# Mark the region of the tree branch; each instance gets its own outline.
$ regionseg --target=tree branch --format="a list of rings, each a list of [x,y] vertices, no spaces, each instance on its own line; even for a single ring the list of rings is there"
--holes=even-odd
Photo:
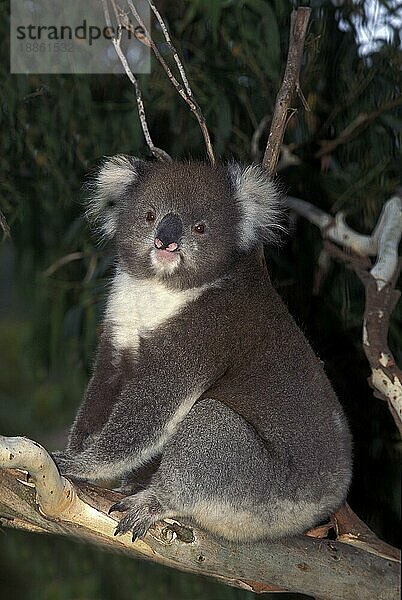
[[[215,539],[198,529],[171,519],[156,524],[143,539],[132,542],[130,534],[114,537],[116,522],[107,512],[111,504],[121,498],[121,494],[83,483],[74,484],[60,475],[52,459],[40,445],[25,438],[7,438],[0,436],[0,519],[4,525],[41,533],[53,533],[78,538],[133,557],[144,558],[185,571],[206,575],[233,586],[259,593],[270,591],[285,591],[305,593],[324,600],[341,600],[352,597],[357,600],[395,600],[398,596],[399,555],[397,551],[377,539],[367,527],[361,528],[360,522],[350,509],[337,513],[334,518],[341,533],[338,541],[302,536],[286,539],[248,544],[237,544]],[[26,482],[26,473],[17,469],[28,470],[33,483]],[[341,527],[345,522],[345,513],[353,527]]]
[[[4,215],[0,209],[0,229],[3,233],[3,239],[10,238],[10,229],[6,219]]]
[[[190,98],[193,94],[186,75],[184,67],[179,57],[176,49],[173,45],[171,41],[170,35],[166,26],[159,12],[153,3],[149,0],[148,3],[156,17],[158,21],[166,41],[168,47],[173,57],[178,69],[187,94]]]
[[[141,89],[138,81],[131,69],[125,55],[121,48],[121,30],[126,27],[122,21],[116,6],[115,0],[111,0],[118,25],[118,35],[112,37],[112,42],[117,54],[124,69],[135,90],[136,99],[140,121],[146,142],[152,154],[158,159],[167,162],[171,161],[171,157],[163,150],[155,146],[152,140],[148,127]],[[104,14],[107,27],[112,31],[113,29],[107,0],[102,0]]]
[[[324,155],[329,154],[335,150],[339,146],[347,143],[359,135],[367,126],[378,118],[382,113],[392,109],[402,104],[402,94],[396,98],[388,101],[378,109],[367,114],[363,113],[358,115],[352,122],[343,129],[335,139],[329,140],[323,140],[319,141],[321,148],[315,153],[315,157],[318,158]]]
[[[162,30],[168,46],[174,58],[184,85],[181,85],[172,72],[169,66],[161,54],[150,33],[146,27],[134,5],[132,0],[127,0],[128,5],[133,15],[143,29],[144,34],[156,57],[174,87],[179,94],[188,105],[195,116],[201,129],[206,147],[208,158],[213,165],[215,160],[209,133],[206,122],[200,107],[195,99],[188,82],[184,68],[172,43],[166,26],[161,16],[152,2],[148,1],[151,8],[161,25]]]
[[[371,368],[370,385],[374,388],[376,396],[387,401],[390,410],[398,429],[402,434],[402,372],[397,366],[387,343],[390,316],[396,305],[401,293],[394,289],[400,270],[398,255],[398,248],[402,234],[402,204],[401,197],[395,196],[386,202],[371,236],[359,234],[347,225],[343,213],[339,213],[333,217],[309,203],[294,197],[288,197],[288,204],[290,208],[320,228],[322,235],[325,240],[324,253],[345,263],[357,273],[365,288],[365,307],[362,334],[363,348]],[[367,257],[376,257],[374,265]],[[338,244],[340,248],[330,242]]]
[[[372,371],[372,375],[369,381],[375,392],[376,397],[386,400],[395,422],[402,435],[402,372],[396,364],[387,342],[390,317],[400,297],[400,291],[393,289],[400,272],[400,263],[395,270],[392,279],[385,285],[381,279],[381,287],[378,286],[378,280],[373,273],[375,266],[370,272],[357,268],[353,268],[364,285],[366,301],[363,322],[363,348]]]
[[[311,9],[306,7],[301,7],[296,10],[292,11],[291,18],[289,48],[284,77],[276,99],[275,107],[263,161],[263,165],[271,175],[275,174],[281,147],[288,119],[288,112],[294,92],[299,90],[299,75],[303,53],[304,43]]]

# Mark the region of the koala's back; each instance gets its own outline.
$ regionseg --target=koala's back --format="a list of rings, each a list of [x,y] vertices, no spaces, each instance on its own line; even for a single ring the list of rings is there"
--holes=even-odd
[[[221,378],[203,394],[204,398],[215,398],[223,402],[246,420],[273,450],[287,457],[288,472],[278,475],[278,489],[285,476],[288,484],[305,493],[310,490],[314,497],[322,493],[345,495],[350,481],[351,471],[351,439],[344,413],[319,360],[255,258],[251,257],[238,266],[234,276],[223,288],[214,290],[197,301],[199,312],[196,319],[206,319],[209,324],[207,333],[214,354],[219,355],[219,345],[226,356],[227,367]]]

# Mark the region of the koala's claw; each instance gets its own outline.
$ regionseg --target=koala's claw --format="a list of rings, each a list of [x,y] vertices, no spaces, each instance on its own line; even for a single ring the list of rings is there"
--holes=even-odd
[[[117,535],[126,533],[131,530],[132,532],[132,541],[134,542],[139,538],[144,536],[153,522],[145,522],[141,521],[134,517],[130,513],[120,520],[119,524],[118,524],[114,533],[115,537]]]
[[[119,501],[114,504],[109,508],[108,513],[109,515],[113,512],[117,511],[122,512],[125,510],[123,501]]]
[[[159,512],[160,507],[159,503],[155,502],[155,499],[147,495],[145,491],[141,493],[127,497],[111,506],[108,512],[110,514],[115,511],[123,512],[127,511],[126,515],[121,518],[115,530],[114,535],[124,534],[131,530],[132,532],[132,541],[144,536],[148,530],[161,516]]]

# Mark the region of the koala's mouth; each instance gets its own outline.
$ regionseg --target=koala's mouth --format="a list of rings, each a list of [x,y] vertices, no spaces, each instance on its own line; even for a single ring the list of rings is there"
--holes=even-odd
[[[180,262],[180,257],[179,250],[178,248],[174,250],[162,249],[155,249],[154,253],[157,260],[162,263],[166,263],[171,264],[176,262]]]
[[[163,276],[170,275],[176,271],[180,265],[182,258],[179,249],[173,250],[161,249],[153,248],[150,253],[151,263],[153,268],[156,273]]]

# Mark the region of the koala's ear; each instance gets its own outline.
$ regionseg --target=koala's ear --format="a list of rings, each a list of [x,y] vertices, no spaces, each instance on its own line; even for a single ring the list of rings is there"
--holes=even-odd
[[[240,249],[247,250],[259,242],[275,243],[279,241],[281,234],[286,231],[286,216],[284,204],[279,187],[275,184],[261,165],[242,166],[237,163],[233,163],[228,166],[229,175],[235,199],[238,204],[241,213],[240,228]]]
[[[115,234],[118,210],[125,197],[127,192],[138,180],[141,175],[147,168],[147,163],[134,157],[126,155],[118,155],[111,157],[106,157],[103,161],[94,177],[85,186],[87,197],[86,215],[89,221],[93,223],[97,228],[102,238],[112,238]]]

